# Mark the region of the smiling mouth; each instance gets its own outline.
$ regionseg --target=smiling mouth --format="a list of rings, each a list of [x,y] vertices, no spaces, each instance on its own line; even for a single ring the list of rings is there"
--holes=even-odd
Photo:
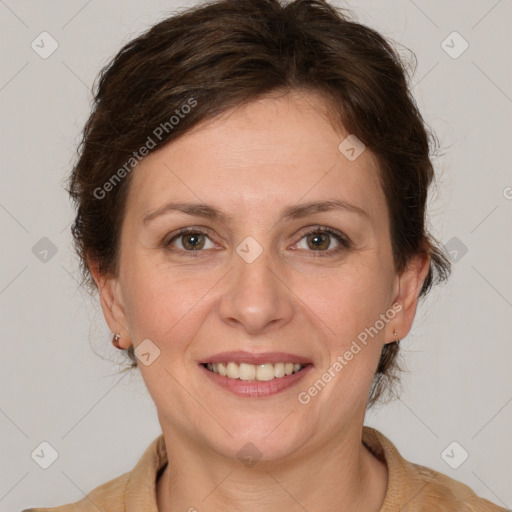
[[[233,380],[252,381],[271,381],[275,379],[279,379],[300,372],[311,364],[303,364],[287,362],[267,363],[254,365],[247,363],[225,362],[227,363],[203,363],[202,365],[208,370],[219,375]]]

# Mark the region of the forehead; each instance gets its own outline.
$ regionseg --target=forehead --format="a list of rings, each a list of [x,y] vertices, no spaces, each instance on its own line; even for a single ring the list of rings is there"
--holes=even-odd
[[[260,99],[196,126],[182,136],[144,158],[134,169],[128,199],[126,214],[140,217],[172,200],[203,202],[243,215],[281,210],[281,206],[322,199],[342,199],[364,207],[371,217],[378,217],[386,204],[379,184],[377,160],[368,149],[351,162],[340,150],[339,145],[349,134],[333,127],[326,116],[326,104],[316,96],[293,94],[285,96]]]

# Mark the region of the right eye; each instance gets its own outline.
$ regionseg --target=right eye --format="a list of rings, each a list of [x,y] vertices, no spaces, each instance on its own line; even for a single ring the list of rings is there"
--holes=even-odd
[[[174,235],[164,244],[165,248],[172,252],[179,253],[202,252],[203,249],[211,249],[215,248],[215,244],[211,240],[207,233],[195,228],[184,228]],[[210,240],[211,246],[207,247],[207,240]],[[176,250],[175,244],[179,244]]]

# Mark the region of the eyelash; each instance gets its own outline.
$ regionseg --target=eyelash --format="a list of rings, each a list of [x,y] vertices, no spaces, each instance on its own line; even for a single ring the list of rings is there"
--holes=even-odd
[[[308,257],[312,259],[320,257],[327,257],[335,255],[351,247],[351,243],[349,239],[331,228],[321,226],[317,226],[302,234],[302,235],[299,241],[312,234],[325,233],[335,238],[340,244],[338,248],[325,251],[306,251],[310,253]],[[185,253],[193,257],[204,257],[205,250],[189,251],[179,249],[177,250],[173,248],[171,244],[177,239],[186,234],[200,234],[208,236],[211,239],[209,232],[201,229],[193,228],[184,228],[179,230],[176,234],[162,244],[164,248],[170,252],[180,254]]]

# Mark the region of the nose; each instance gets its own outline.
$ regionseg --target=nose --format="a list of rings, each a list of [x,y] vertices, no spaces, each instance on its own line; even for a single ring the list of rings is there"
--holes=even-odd
[[[219,311],[222,321],[243,329],[249,334],[265,333],[269,330],[282,328],[292,320],[294,309],[293,293],[287,285],[285,273],[269,250],[264,250],[254,261],[246,260],[237,253],[233,253],[233,260],[234,268],[228,273],[226,286],[220,302]]]

